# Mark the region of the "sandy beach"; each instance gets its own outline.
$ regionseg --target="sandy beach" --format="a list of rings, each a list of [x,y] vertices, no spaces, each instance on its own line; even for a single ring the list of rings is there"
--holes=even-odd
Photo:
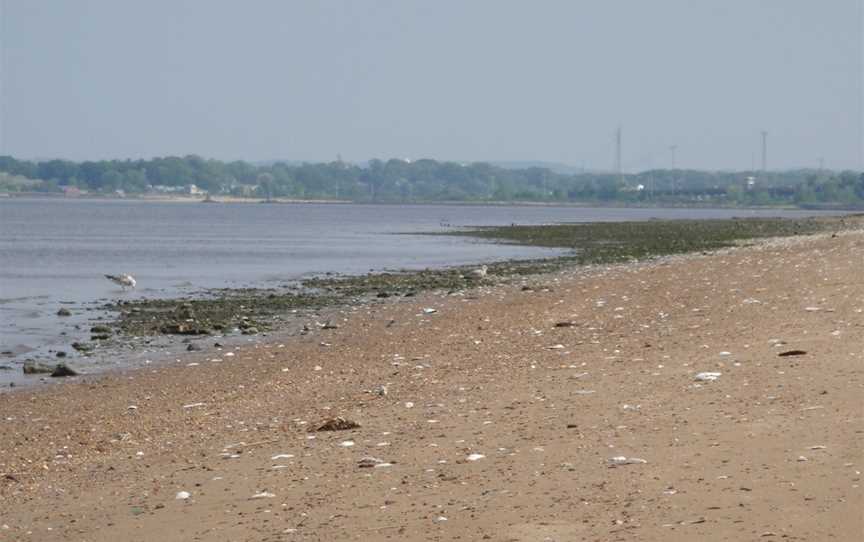
[[[858,231],[761,241],[752,246],[622,265],[573,268],[504,285],[491,277],[479,287],[447,295],[443,292],[343,309],[331,327],[301,336],[188,355],[171,365],[87,379],[37,391],[23,390],[0,395],[0,540],[81,541],[491,540],[505,542],[592,540],[864,540],[864,503],[861,486],[864,443],[864,232]],[[339,416],[360,426],[346,431],[314,431],[322,422]]]

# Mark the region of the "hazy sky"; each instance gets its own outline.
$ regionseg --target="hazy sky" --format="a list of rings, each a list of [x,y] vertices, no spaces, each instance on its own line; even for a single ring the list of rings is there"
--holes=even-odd
[[[401,0],[383,1],[271,0],[2,0],[2,152],[19,157],[124,158],[193,154],[222,159],[333,160],[339,152],[345,160],[398,157],[460,160],[545,160],[606,169],[613,165],[615,127],[623,125],[623,164],[628,171],[670,166],[670,145],[676,144],[678,167],[746,169],[760,160],[760,130],[769,130],[769,168],[816,166],[821,156],[832,169],[862,167],[862,0]]]

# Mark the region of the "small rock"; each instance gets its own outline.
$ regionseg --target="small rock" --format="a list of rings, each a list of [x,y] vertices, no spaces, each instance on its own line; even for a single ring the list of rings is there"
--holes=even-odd
[[[369,456],[361,458],[358,462],[358,468],[372,468],[378,465],[386,463],[381,459]]]
[[[189,343],[186,348],[187,351],[199,351],[202,349],[201,346],[195,343]]]
[[[322,422],[312,429],[310,430],[315,432],[328,431],[338,431],[355,429],[360,427],[360,424],[354,421],[346,419],[342,417],[336,417]]]
[[[698,381],[714,381],[718,379],[723,373],[717,372],[701,372],[695,375],[694,379]]]
[[[64,308],[60,308],[57,312],[57,316],[66,317],[70,316],[73,314],[68,309]]]
[[[254,335],[259,333],[259,331],[256,327],[252,326],[246,328],[242,330],[242,334],[245,335]]]
[[[78,374],[76,371],[69,367],[64,363],[58,363],[51,374],[51,377],[66,377],[77,376]]]
[[[577,324],[571,321],[561,321],[563,322],[559,322],[555,323],[554,327],[559,328],[569,327],[573,327],[577,325]]]
[[[189,499],[191,496],[190,492],[185,491],[181,491],[176,494],[175,499],[180,500],[185,500]]]
[[[96,334],[106,334],[111,333],[111,329],[109,327],[102,325],[95,325],[90,328],[90,332]]]
[[[73,342],[71,345],[71,347],[78,351],[83,352],[89,352],[93,350],[94,348],[93,346],[85,343]]]
[[[67,355],[68,354],[64,351],[60,351],[56,352],[56,357],[61,358],[65,358]]]
[[[472,453],[466,457],[467,460],[472,462],[486,457],[485,455],[477,453]]]
[[[22,368],[24,374],[48,374],[54,372],[54,367],[46,364],[41,363],[31,360],[26,360]]]

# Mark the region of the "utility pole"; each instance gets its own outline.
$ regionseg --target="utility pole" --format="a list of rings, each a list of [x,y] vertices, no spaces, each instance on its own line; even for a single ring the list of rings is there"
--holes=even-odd
[[[671,155],[671,169],[675,170],[676,166],[676,151],[678,147],[678,145],[671,145],[669,148]]]
[[[624,183],[624,179],[622,163],[622,128],[620,124],[617,129],[615,138],[616,142],[615,161],[615,171],[619,179],[619,182],[623,187]]]
[[[819,168],[818,168],[820,173],[824,171],[824,157],[820,157],[819,160]]]
[[[761,169],[763,172],[767,171],[767,140],[768,132],[764,130],[761,132],[762,138],[762,156]]]

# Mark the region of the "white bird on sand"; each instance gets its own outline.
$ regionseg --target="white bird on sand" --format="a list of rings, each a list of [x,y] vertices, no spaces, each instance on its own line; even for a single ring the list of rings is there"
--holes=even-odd
[[[477,269],[473,269],[470,274],[471,277],[477,279],[482,279],[486,277],[488,269],[487,265],[484,265]]]
[[[128,288],[134,289],[136,285],[136,281],[134,277],[128,273],[124,273],[119,275],[114,275],[106,274],[105,277],[110,280],[116,284],[120,285],[124,291]]]

